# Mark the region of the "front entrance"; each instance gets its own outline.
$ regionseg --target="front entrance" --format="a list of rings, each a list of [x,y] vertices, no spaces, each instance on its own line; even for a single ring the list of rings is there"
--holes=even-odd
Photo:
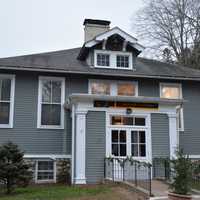
[[[151,162],[151,136],[149,118],[151,117],[148,115],[125,115],[111,114],[108,116],[107,133],[107,156],[111,156],[119,159],[118,160],[126,158],[127,156],[132,157],[136,160],[148,162]],[[114,178],[118,180],[123,176],[123,172],[120,161],[115,161],[114,166]]]

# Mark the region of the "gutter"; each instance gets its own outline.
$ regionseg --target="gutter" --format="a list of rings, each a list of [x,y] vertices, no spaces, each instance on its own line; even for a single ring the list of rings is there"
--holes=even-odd
[[[45,72],[63,73],[77,74],[88,75],[98,75],[107,76],[112,77],[110,76],[117,77],[122,77],[139,78],[143,78],[160,79],[177,80],[187,80],[196,81],[200,81],[200,77],[183,77],[169,76],[153,75],[149,75],[131,74],[113,74],[92,72],[74,71],[59,70],[55,69],[56,70],[50,69],[42,69],[44,68],[36,69],[32,68],[18,67],[14,67],[6,66],[8,67],[2,66],[0,64],[0,69],[9,70],[24,71],[28,71]]]

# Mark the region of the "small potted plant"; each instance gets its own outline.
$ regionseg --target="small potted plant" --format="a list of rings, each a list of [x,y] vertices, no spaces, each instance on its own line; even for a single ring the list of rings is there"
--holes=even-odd
[[[192,175],[192,163],[188,156],[184,155],[183,151],[181,150],[179,151],[177,151],[177,157],[171,161],[173,171],[172,182],[170,183],[170,187],[171,191],[168,194],[169,199],[172,200],[187,200],[192,199],[191,193]]]

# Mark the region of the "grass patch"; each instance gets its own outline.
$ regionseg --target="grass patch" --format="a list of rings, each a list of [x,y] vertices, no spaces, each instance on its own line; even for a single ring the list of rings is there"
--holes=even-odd
[[[17,188],[14,193],[10,195],[5,195],[2,190],[0,194],[0,199],[3,200],[62,200],[75,199],[83,197],[85,197],[83,198],[95,196],[103,193],[103,194],[111,191],[111,189],[109,186],[105,185],[88,186],[80,187],[75,186],[73,187],[69,187],[62,185],[49,185],[45,186],[30,186],[26,188]]]

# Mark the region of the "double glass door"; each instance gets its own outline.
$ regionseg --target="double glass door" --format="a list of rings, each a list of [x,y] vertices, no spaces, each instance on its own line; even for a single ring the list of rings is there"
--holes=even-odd
[[[110,129],[111,149],[111,155],[117,157],[124,157],[131,156],[137,158],[146,158],[147,154],[146,141],[146,130],[135,129],[127,128],[112,128]]]

